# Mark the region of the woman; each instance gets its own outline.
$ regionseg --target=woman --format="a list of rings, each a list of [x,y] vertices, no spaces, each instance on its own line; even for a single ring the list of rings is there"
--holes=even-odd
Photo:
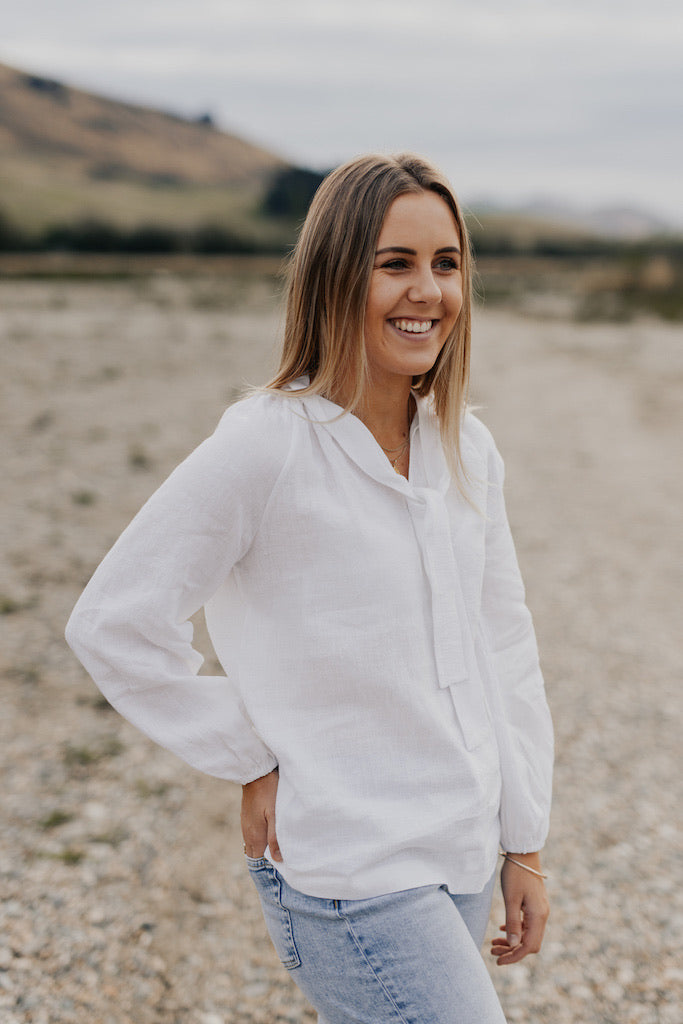
[[[227,411],[217,429],[167,480],[129,526],[95,574],[69,621],[67,639],[112,705],[154,739],[205,772],[243,784],[242,824],[247,860],[278,955],[327,1024],[414,1022],[421,1024],[486,1024],[505,1020],[479,952],[487,922],[499,843],[506,853],[501,875],[506,909],[505,933],[491,947],[498,964],[510,964],[539,949],[548,912],[539,857],[547,832],[552,754],[552,733],[535,642],[503,505],[501,459],[486,428],[465,409],[469,371],[471,267],[467,231],[457,202],[445,178],[418,157],[368,157],[341,166],[325,180],[314,199],[292,260],[282,361],[274,381]],[[189,617],[201,606],[226,677],[199,676]]]

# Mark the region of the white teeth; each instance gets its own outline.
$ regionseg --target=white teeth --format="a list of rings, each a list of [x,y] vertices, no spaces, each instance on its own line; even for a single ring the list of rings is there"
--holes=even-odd
[[[432,328],[433,320],[423,321],[400,320],[392,321],[398,329],[411,333],[425,333]]]

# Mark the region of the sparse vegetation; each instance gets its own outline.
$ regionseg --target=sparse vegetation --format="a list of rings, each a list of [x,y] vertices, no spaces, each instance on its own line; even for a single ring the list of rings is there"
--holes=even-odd
[[[68,847],[56,854],[48,854],[48,856],[61,861],[66,865],[73,866],[77,865],[85,858],[85,852],[77,848]]]
[[[0,594],[0,615],[11,615],[21,610],[23,606],[22,603],[16,600],[10,596],[5,594]]]
[[[115,737],[110,736],[99,739],[90,745],[86,744],[80,745],[66,743],[63,749],[63,760],[67,767],[88,767],[110,758],[120,755],[125,748],[121,742]]]
[[[40,681],[40,673],[38,668],[34,666],[14,666],[7,670],[7,677],[13,679],[26,686],[36,686]]]
[[[40,850],[32,851],[31,856],[36,858],[59,861],[68,866],[76,866],[84,859],[86,855],[84,851],[79,848],[73,847],[66,847],[58,851],[44,851]]]
[[[664,237],[627,243],[608,239],[557,233],[549,235],[497,230],[490,233],[479,223],[473,231],[478,277],[474,295],[486,305],[518,305],[519,296],[551,292],[573,296],[576,319],[624,321],[642,313],[677,322],[683,318],[683,239]],[[56,228],[27,245],[20,273],[25,276],[144,278],[151,266],[140,261],[153,255],[173,266],[173,260],[193,258],[197,270],[208,260],[227,255],[237,259],[256,256],[260,253],[282,256],[294,240],[295,224],[282,218],[291,226],[276,237],[266,234],[259,236],[213,222],[191,229],[149,224],[128,230],[107,222],[92,219]],[[197,308],[227,308],[233,303],[230,289],[208,291],[203,286],[192,299]],[[149,468],[146,454],[132,455],[131,465],[139,469]],[[50,412],[30,425],[35,432],[52,424]],[[4,273],[11,272],[11,260],[20,258],[16,245],[5,258]],[[50,250],[57,256],[56,249],[63,249],[60,263],[46,262]],[[118,371],[114,368],[102,372],[102,380],[115,379]],[[3,245],[2,223],[0,217],[0,251]],[[43,259],[39,249],[48,249]],[[234,268],[230,280],[236,279]]]
[[[53,425],[55,417],[51,411],[45,410],[34,417],[29,424],[29,429],[33,432],[38,433],[43,432]]]
[[[90,704],[96,711],[105,712],[109,712],[114,710],[112,706],[106,698],[98,691],[95,696],[91,699]]]
[[[91,506],[96,502],[97,496],[95,492],[88,490],[80,490],[72,493],[72,500],[74,504],[84,506]]]
[[[91,836],[89,842],[107,845],[117,848],[128,836],[126,830],[121,827],[116,827],[106,832]]]
[[[481,305],[525,309],[532,305],[534,297],[554,295],[561,298],[564,313],[582,321],[600,320],[623,323],[640,314],[673,321],[683,320],[683,243],[672,239],[653,240],[636,244],[603,243],[604,254],[599,256],[560,255],[483,255],[478,259],[475,293]]]
[[[143,446],[139,443],[135,443],[129,447],[128,456],[128,464],[133,470],[144,471],[151,469],[153,465],[153,461]]]
[[[143,779],[138,779],[135,785],[136,791],[141,798],[148,798],[154,796],[163,796],[170,788],[168,783],[164,782],[149,782]]]
[[[51,830],[61,826],[73,820],[74,815],[61,809],[55,809],[48,815],[39,821],[39,826],[44,830]]]
[[[120,379],[124,374],[123,367],[108,365],[102,368],[100,375],[100,379],[107,382]]]

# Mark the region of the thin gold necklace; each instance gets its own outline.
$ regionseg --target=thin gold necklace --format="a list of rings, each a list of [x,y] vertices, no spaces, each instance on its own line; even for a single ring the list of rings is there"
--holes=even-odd
[[[400,445],[395,448],[388,449],[381,446],[383,451],[388,455],[392,454],[396,452],[402,453],[409,444],[410,442],[408,437],[407,439],[403,441],[401,445]]]
[[[387,456],[393,469],[397,474],[401,475],[400,471],[397,467],[398,463],[407,449],[409,449],[410,443],[410,398],[409,400],[407,414],[407,431],[408,435],[401,445],[394,448],[386,448],[380,445],[383,451]],[[391,457],[394,453],[399,453],[392,459]]]
[[[398,452],[402,453],[402,451],[410,444],[410,400],[409,403],[407,413],[407,422],[406,427],[408,436],[406,438],[400,445],[394,448],[387,448],[380,445],[383,451],[388,455]]]
[[[395,459],[390,461],[391,466],[397,474],[402,475],[400,469],[396,466],[402,457],[405,449],[410,447],[409,446],[410,443],[408,439],[403,449]]]

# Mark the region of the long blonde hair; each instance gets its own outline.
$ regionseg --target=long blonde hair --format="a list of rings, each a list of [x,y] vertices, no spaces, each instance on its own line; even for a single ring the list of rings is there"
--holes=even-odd
[[[446,455],[457,476],[464,475],[460,455],[460,422],[467,402],[470,362],[472,261],[468,232],[457,200],[446,178],[423,158],[410,154],[396,156],[367,155],[344,164],[325,178],[314,197],[289,264],[285,326],[280,365],[277,374],[265,387],[278,390],[305,374],[311,379],[307,388],[296,395],[321,394],[330,397],[343,391],[350,396],[345,409],[352,411],[359,403],[368,379],[364,339],[365,310],[378,239],[389,206],[401,194],[431,191],[441,196],[452,211],[461,239],[463,304],[457,321],[431,370],[412,381],[417,394],[432,396]]]

